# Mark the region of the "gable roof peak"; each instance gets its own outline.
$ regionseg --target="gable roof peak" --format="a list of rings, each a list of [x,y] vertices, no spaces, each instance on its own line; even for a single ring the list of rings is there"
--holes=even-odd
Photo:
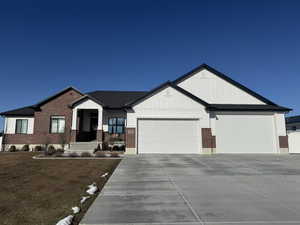
[[[265,103],[269,105],[273,105],[276,106],[278,105],[268,99],[257,93],[251,90],[245,86],[238,82],[232,79],[226,75],[219,71],[215,69],[204,63],[199,66],[195,68],[189,72],[181,76],[173,81],[176,85],[189,78],[199,72],[205,69],[214,74],[220,78],[226,81],[240,89],[252,96]]]

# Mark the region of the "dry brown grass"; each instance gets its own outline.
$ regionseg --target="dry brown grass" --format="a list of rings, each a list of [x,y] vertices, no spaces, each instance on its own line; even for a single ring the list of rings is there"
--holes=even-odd
[[[106,180],[100,178],[101,171],[104,172],[110,171],[110,175],[121,160],[119,159],[78,160],[74,159],[66,160],[35,160],[31,158],[35,153],[23,152],[17,153],[0,153],[0,224],[7,225],[53,225],[60,219],[70,214],[72,206],[79,206],[80,197],[84,195],[87,185],[95,181],[101,189]],[[93,201],[95,197],[87,201],[84,205],[83,211],[75,218],[74,224],[78,224],[84,213]]]

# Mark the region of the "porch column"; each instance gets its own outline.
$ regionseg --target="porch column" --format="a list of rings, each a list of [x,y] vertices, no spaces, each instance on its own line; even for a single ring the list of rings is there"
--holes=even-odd
[[[103,111],[101,107],[101,110],[99,107],[98,112],[98,121],[97,136],[97,141],[102,142],[103,140],[103,128],[102,126],[103,122],[102,124],[103,118],[102,120],[103,115]]]
[[[73,107],[72,116],[72,123],[71,127],[70,142],[76,142],[77,128],[77,121],[78,109],[74,108]]]

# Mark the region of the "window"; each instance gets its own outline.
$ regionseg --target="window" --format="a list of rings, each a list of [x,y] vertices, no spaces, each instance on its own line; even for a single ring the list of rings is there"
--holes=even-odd
[[[109,118],[108,125],[108,130],[110,134],[123,134],[125,130],[125,118]]]
[[[50,129],[50,133],[64,133],[65,129],[65,117],[63,116],[52,116],[51,118]]]
[[[17,119],[16,122],[16,133],[19,134],[27,134],[28,128],[28,119]]]

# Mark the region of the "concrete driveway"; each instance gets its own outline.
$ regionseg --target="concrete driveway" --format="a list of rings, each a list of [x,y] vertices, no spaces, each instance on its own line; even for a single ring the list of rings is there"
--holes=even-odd
[[[88,211],[81,223],[85,225],[124,224],[132,225],[137,224],[192,225],[201,224],[218,225],[222,224],[227,225],[231,224],[235,225],[300,224],[300,155],[214,155],[210,156],[190,155],[138,155],[124,158],[105,187],[103,192],[98,197]]]

